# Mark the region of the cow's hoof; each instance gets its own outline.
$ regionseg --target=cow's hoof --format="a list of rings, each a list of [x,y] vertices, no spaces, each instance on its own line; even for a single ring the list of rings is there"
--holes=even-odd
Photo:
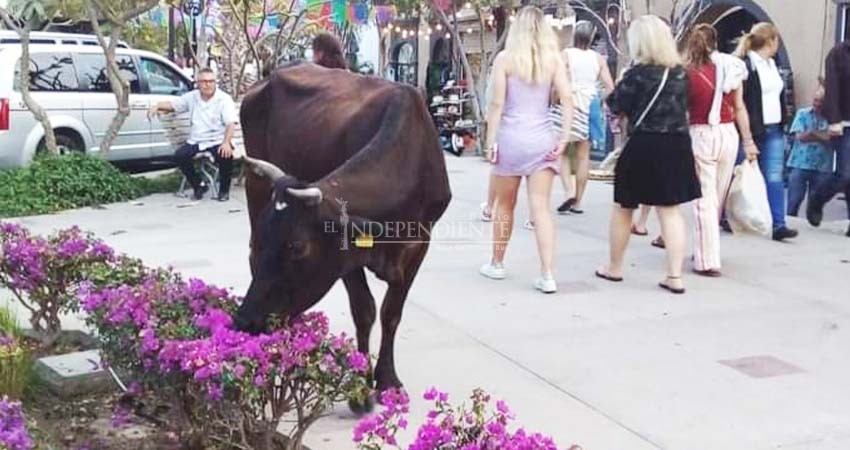
[[[375,401],[373,395],[368,395],[364,400],[356,399],[349,400],[348,405],[352,413],[359,417],[369,414],[373,412],[375,407]]]

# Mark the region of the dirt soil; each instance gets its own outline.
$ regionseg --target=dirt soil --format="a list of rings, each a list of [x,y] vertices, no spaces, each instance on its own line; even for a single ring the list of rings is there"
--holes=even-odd
[[[31,433],[35,441],[39,444],[38,449],[103,450],[176,450],[180,448],[176,434],[165,431],[154,423],[156,419],[149,420],[136,414],[126,408],[119,408],[119,404],[126,405],[118,393],[104,394],[68,399],[61,399],[44,390],[30,395],[24,402],[27,416],[31,423]],[[151,411],[149,406],[136,406],[135,409],[144,416],[156,418],[157,411]],[[130,411],[123,414],[115,414],[119,410]],[[159,407],[161,414],[168,411]]]

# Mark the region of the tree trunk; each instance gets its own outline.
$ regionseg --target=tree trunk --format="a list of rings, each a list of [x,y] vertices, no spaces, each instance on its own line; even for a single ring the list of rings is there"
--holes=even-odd
[[[112,15],[103,0],[88,0],[87,4],[91,25],[105,54],[107,75],[117,103],[117,110],[99,146],[99,154],[103,156],[107,155],[113,143],[130,112],[129,97],[131,87],[128,81],[121,78],[120,71],[116,61],[116,52],[117,44],[121,37],[125,26],[130,21],[159,4],[159,0],[150,0],[138,1],[132,9],[118,16]],[[103,13],[111,28],[109,42],[106,42],[103,30],[100,28],[98,12]]]
[[[54,131],[48,116],[42,107],[31,95],[30,88],[29,68],[30,64],[29,43],[30,37],[31,25],[28,21],[23,28],[17,26],[11,19],[5,9],[1,9],[2,20],[10,28],[14,30],[19,34],[21,42],[21,51],[19,77],[19,87],[24,104],[42,126],[45,134],[44,139],[44,144],[48,154],[55,155],[59,154],[58,148]]]
[[[113,24],[110,36],[110,40],[108,44],[102,39],[102,35],[98,28],[98,37],[105,51],[107,73],[109,81],[117,102],[117,111],[104,135],[99,148],[100,155],[104,156],[108,154],[112,145],[125,121],[131,112],[129,104],[129,95],[131,87],[127,81],[121,78],[120,71],[116,61],[116,45],[121,35],[123,29],[123,25]]]

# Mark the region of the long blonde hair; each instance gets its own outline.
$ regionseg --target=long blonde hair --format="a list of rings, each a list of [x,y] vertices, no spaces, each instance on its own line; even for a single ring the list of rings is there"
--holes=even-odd
[[[735,53],[738,57],[742,58],[746,57],[749,51],[758,51],[773,41],[779,39],[780,35],[777,27],[771,23],[765,22],[761,22],[754,25],[749,32],[743,35],[739,41]]]
[[[641,64],[664,66],[670,68],[680,65],[682,61],[670,28],[666,23],[656,16],[650,15],[645,15],[632,22],[627,35],[631,59]]]
[[[534,6],[525,6],[519,12],[514,23],[509,30],[505,46],[505,54],[512,63],[510,72],[527,82],[537,84],[547,81],[547,79],[562,62],[560,54],[558,38],[551,26],[546,20],[542,10]]]

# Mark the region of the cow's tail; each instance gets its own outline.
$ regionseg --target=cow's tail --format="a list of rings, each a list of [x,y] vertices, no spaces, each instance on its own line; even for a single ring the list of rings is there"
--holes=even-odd
[[[254,158],[268,160],[269,153],[267,136],[268,122],[273,96],[270,81],[271,76],[256,83],[245,96],[242,102],[240,110],[240,117],[246,154]],[[246,174],[245,189],[250,223],[252,228],[250,241],[251,251],[250,261],[253,274],[255,268],[254,253],[254,238],[256,234],[255,230],[262,209],[267,205],[270,199],[270,186],[268,181],[249,170]]]

